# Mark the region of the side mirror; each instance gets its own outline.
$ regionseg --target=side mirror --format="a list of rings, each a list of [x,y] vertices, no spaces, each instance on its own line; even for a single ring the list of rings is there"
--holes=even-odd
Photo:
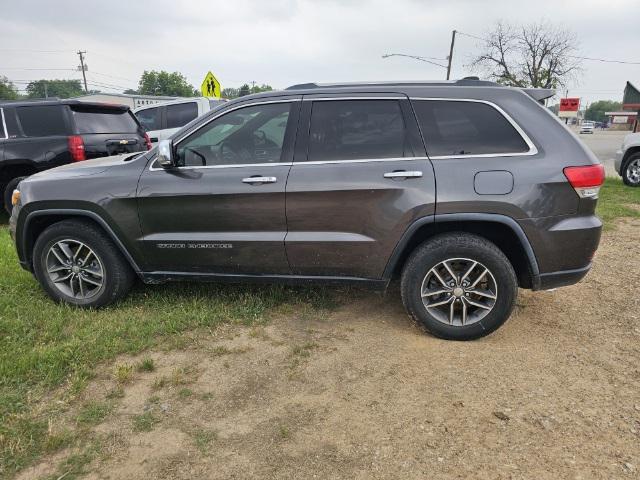
[[[161,140],[158,145],[158,155],[157,160],[161,167],[167,169],[171,168],[175,166],[175,161],[173,151],[173,144],[172,140]]]

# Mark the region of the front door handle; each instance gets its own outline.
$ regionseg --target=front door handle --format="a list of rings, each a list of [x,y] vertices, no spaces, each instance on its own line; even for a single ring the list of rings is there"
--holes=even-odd
[[[276,177],[270,176],[253,176],[251,177],[243,178],[242,181],[244,183],[253,184],[276,183],[277,179]]]
[[[423,175],[421,171],[395,171],[391,172],[388,172],[384,174],[384,178],[389,178],[393,179],[398,178],[419,178]]]

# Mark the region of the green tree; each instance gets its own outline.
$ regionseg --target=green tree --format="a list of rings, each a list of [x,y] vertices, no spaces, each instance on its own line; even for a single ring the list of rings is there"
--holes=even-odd
[[[251,92],[249,85],[245,83],[240,88],[238,94],[239,97],[245,96],[250,94]]]
[[[178,72],[171,73],[164,71],[148,71],[144,70],[139,82],[138,93],[144,95],[167,96],[191,97],[198,91],[190,84],[189,84],[184,76]]]
[[[80,96],[86,94],[81,84],[80,80],[67,80],[57,79],[55,80],[39,80],[31,82],[26,86],[27,96],[30,98],[44,98],[48,97],[69,98]]]
[[[264,84],[260,85],[254,85],[250,90],[251,94],[264,92],[268,91],[272,91],[273,89],[270,85]]]
[[[128,89],[123,92],[125,94],[133,95],[137,95],[140,93],[136,90],[132,89]]]
[[[0,75],[0,99],[5,100],[14,100],[18,98],[18,92],[12,82],[10,82],[8,78]]]
[[[593,121],[601,122],[607,120],[605,112],[610,111],[619,111],[622,107],[622,103],[610,100],[600,100],[590,104],[585,113],[585,119]]]
[[[237,98],[239,95],[239,88],[227,87],[222,90],[221,95],[222,98],[231,99]]]

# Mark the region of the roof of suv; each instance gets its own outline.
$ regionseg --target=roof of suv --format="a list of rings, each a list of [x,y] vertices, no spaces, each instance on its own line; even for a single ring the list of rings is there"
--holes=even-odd
[[[87,102],[74,99],[41,99],[36,100],[26,100],[4,101],[0,101],[0,107],[10,106],[13,107],[36,106],[68,105],[78,105],[89,108],[93,107],[105,109],[127,110],[130,107],[120,104],[116,104],[96,102]]]

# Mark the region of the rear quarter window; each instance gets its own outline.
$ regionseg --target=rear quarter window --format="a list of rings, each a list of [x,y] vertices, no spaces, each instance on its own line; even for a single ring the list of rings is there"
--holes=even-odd
[[[161,109],[158,107],[154,107],[141,110],[135,113],[136,116],[143,127],[148,131],[153,131],[162,129],[161,122]]]
[[[0,139],[3,139],[7,137],[6,133],[5,124],[4,113],[3,109],[0,109]]]
[[[68,134],[65,122],[63,107],[58,105],[38,106],[31,106],[17,107],[16,112],[24,134],[28,137],[59,136]]]
[[[414,100],[413,104],[425,141],[429,157],[446,156],[453,156],[528,153],[529,146],[517,130],[505,117],[502,113],[492,106],[483,102],[438,100]]]
[[[96,108],[80,108],[73,106],[72,111],[73,117],[77,133],[82,134],[123,133],[136,133],[138,130],[138,124],[132,114],[129,110],[104,109]]]

